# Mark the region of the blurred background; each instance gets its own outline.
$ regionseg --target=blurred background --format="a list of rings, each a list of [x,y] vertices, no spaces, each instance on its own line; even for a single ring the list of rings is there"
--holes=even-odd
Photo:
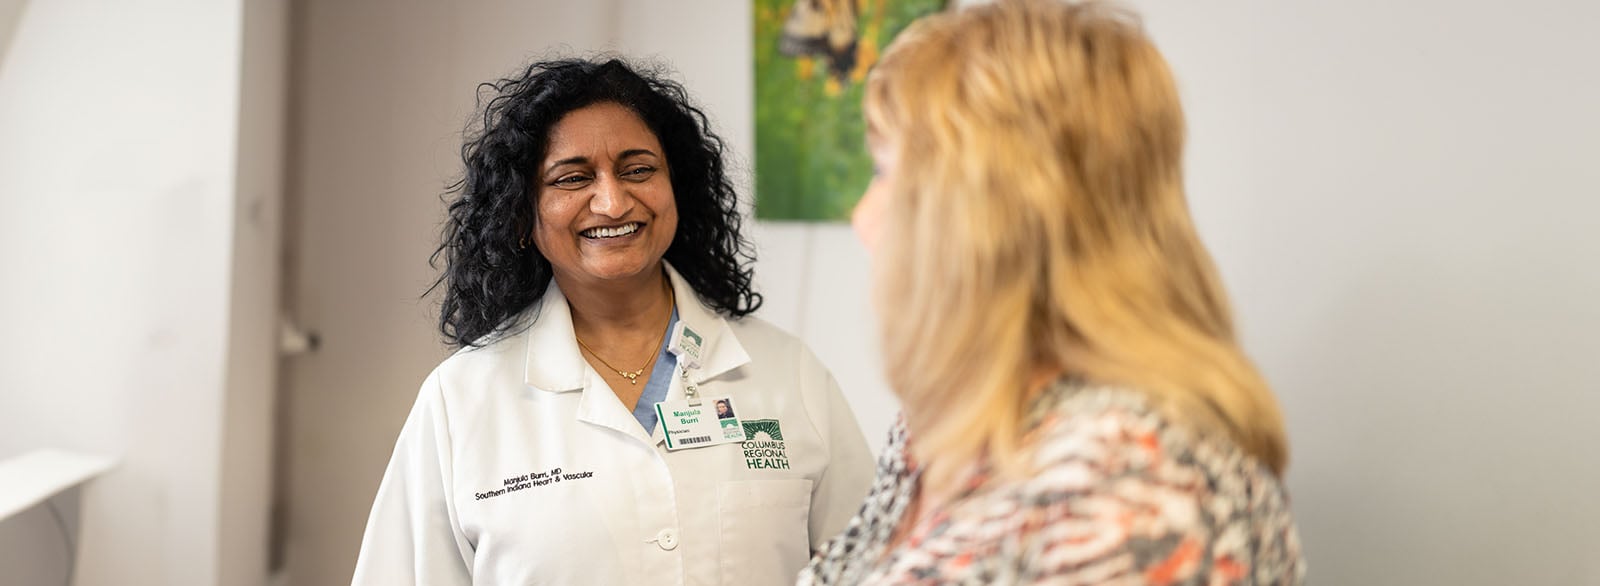
[[[327,585],[348,583],[371,499],[419,382],[446,352],[433,327],[433,300],[422,298],[442,217],[441,191],[459,173],[458,151],[477,83],[509,73],[533,57],[608,50],[670,63],[730,144],[742,193],[750,197],[753,140],[751,0],[0,0],[0,463],[0,498],[31,476],[7,461],[46,448],[106,458],[114,466],[84,486],[0,520],[0,585],[64,584],[97,585]],[[1314,582],[1325,584],[1600,584],[1600,205],[1600,3],[1565,0],[1502,2],[1426,0],[1132,0],[1175,69],[1189,113],[1188,186],[1195,214],[1233,295],[1245,344],[1274,385],[1287,413],[1293,452],[1288,478]],[[865,256],[845,224],[752,222],[764,318],[803,336],[837,375],[875,448],[897,407],[878,370]]]

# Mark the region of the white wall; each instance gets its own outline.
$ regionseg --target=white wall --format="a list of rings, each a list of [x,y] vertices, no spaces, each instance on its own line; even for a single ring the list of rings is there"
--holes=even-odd
[[[1246,342],[1281,394],[1295,449],[1289,479],[1317,581],[1338,584],[1600,584],[1600,503],[1600,462],[1591,451],[1600,438],[1593,414],[1600,411],[1600,340],[1600,230],[1600,168],[1592,160],[1600,151],[1599,5],[1580,2],[1303,2],[1233,1],[1196,3],[1175,0],[1139,2],[1178,73],[1191,114],[1190,186],[1196,213],[1235,294]]]
[[[271,185],[270,164],[247,161],[252,174],[236,173],[239,131],[243,2],[206,0],[40,1],[22,10],[0,68],[0,248],[9,256],[0,297],[0,319],[9,334],[0,338],[0,458],[43,446],[115,456],[121,464],[83,493],[77,584],[203,585],[252,574],[229,571],[229,566],[254,555],[232,537],[265,523],[262,495],[224,491],[223,473],[264,469],[263,441],[224,413],[254,399],[228,395],[228,356],[270,360],[270,341],[229,332],[230,316],[270,313],[276,295],[247,293],[235,298],[231,287],[259,284],[276,264],[271,240],[252,240],[236,255],[235,213],[238,188]],[[14,558],[9,550],[0,556],[7,583],[54,583],[58,558]],[[47,515],[30,514],[0,530],[37,545],[58,539]],[[235,261],[259,267],[261,274],[236,275]],[[223,466],[225,435],[231,443],[227,468]],[[258,84],[256,89],[268,95],[280,89]]]

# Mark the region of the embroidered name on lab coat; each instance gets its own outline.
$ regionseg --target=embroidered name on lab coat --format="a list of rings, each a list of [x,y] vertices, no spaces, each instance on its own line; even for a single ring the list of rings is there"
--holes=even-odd
[[[757,419],[742,421],[746,439],[741,445],[747,469],[779,469],[788,470],[790,466],[780,425],[777,419]]]
[[[593,471],[573,472],[568,472],[560,468],[555,468],[548,471],[532,472],[503,479],[501,488],[474,493],[475,500],[480,501],[505,495],[509,493],[566,482],[593,478]]]

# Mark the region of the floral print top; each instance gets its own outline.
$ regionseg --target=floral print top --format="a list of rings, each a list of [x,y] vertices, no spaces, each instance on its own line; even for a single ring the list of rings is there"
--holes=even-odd
[[[984,466],[976,467],[961,493],[912,527],[892,551],[887,547],[914,496],[919,473],[907,457],[907,436],[903,421],[896,424],[878,464],[877,479],[862,508],[843,533],[824,546],[799,576],[799,585],[916,584],[1055,584],[1184,585],[1303,584],[1306,570],[1285,490],[1274,474],[1225,436],[1203,434],[1172,420],[1151,406],[1143,393],[1062,380],[1031,406],[1026,441],[1036,472],[1027,479],[991,483]]]

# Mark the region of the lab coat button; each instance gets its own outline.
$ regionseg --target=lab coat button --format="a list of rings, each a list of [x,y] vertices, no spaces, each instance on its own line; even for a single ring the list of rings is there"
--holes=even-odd
[[[670,529],[663,529],[658,533],[656,542],[661,549],[669,551],[675,549],[678,544],[678,538],[676,533]]]

